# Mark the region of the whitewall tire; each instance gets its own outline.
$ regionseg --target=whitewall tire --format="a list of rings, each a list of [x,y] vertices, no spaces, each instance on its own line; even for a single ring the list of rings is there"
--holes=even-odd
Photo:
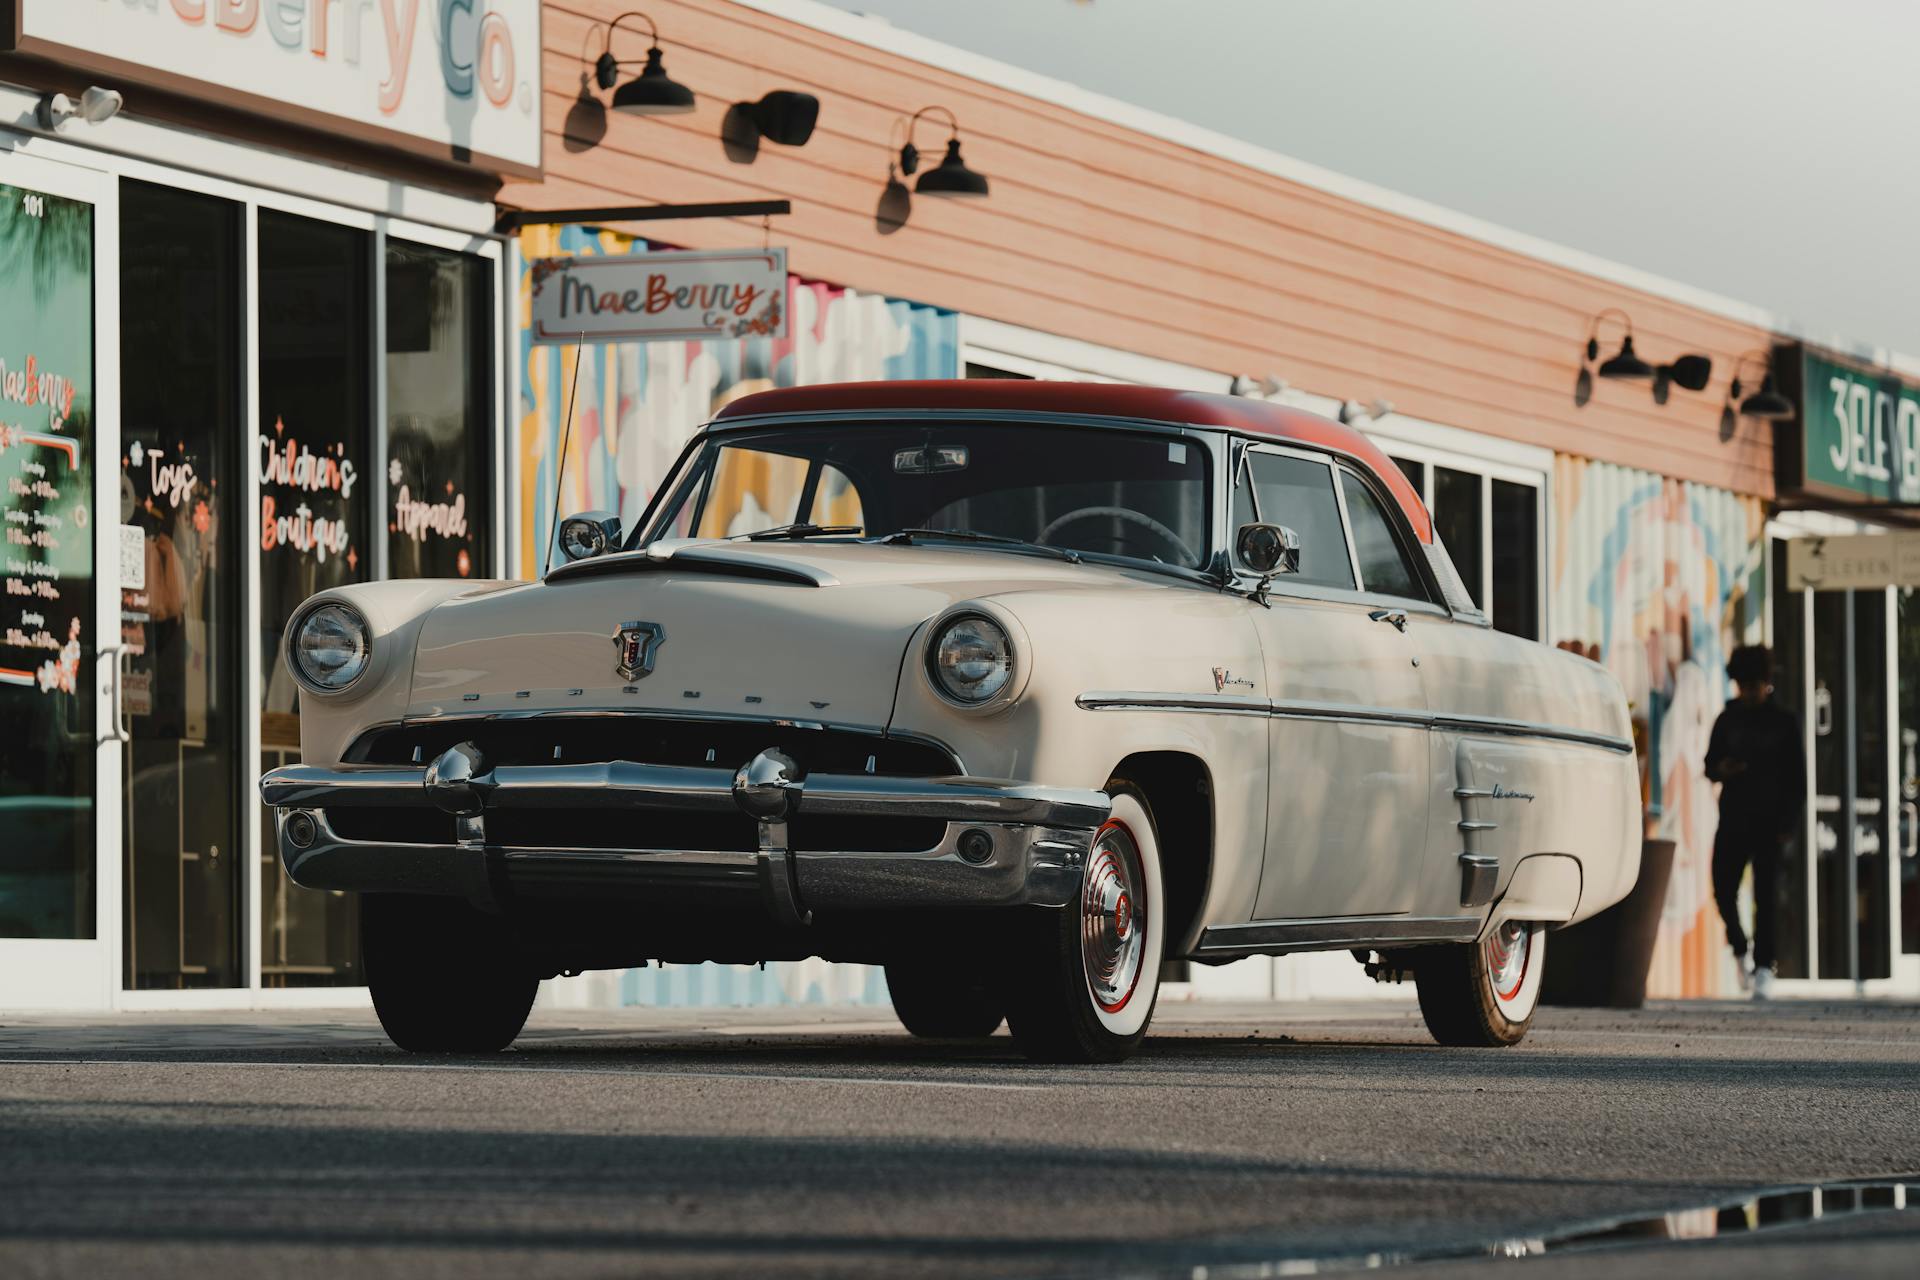
[[[1468,945],[1437,947],[1422,954],[1415,967],[1415,980],[1422,1013],[1431,1034],[1441,1044],[1474,1047],[1500,1047],[1518,1043],[1528,1032],[1537,1008],[1545,958],[1547,931],[1537,922],[1507,920],[1490,927],[1479,941]]]
[[[1112,814],[1092,840],[1079,897],[1070,907],[1031,918],[1018,918],[1002,979],[1008,1023],[1017,1043],[1029,1057],[1045,1061],[1114,1062],[1128,1057],[1143,1037],[1155,1007],[1166,940],[1166,909],[1159,832],[1143,795],[1127,783],[1111,785]]]

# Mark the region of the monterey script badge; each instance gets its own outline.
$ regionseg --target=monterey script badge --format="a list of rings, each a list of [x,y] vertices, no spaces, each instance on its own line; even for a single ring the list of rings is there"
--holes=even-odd
[[[631,680],[646,676],[653,670],[656,654],[665,637],[663,627],[657,623],[645,621],[623,622],[612,637],[617,653],[616,672],[622,679]]]

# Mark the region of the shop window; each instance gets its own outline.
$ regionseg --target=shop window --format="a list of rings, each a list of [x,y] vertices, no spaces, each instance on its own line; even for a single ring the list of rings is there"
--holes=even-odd
[[[1410,482],[1416,491],[1424,496],[1426,492],[1426,481],[1427,467],[1423,462],[1393,456],[1392,460]]]
[[[492,381],[491,364],[493,297],[491,264],[483,258],[390,239],[386,251],[386,449],[388,572],[391,577],[483,577],[490,569]]]
[[[1301,545],[1300,571],[1284,581],[1352,589],[1355,584],[1329,467],[1318,461],[1254,450],[1248,452],[1248,474],[1236,491],[1235,527],[1255,520],[1287,526],[1298,535]]]
[[[1491,482],[1490,509],[1492,576],[1491,620],[1494,628],[1530,639],[1539,639],[1539,543],[1538,490],[1532,486],[1495,478]]]
[[[240,816],[244,811],[240,763],[241,650],[239,533],[247,522],[233,504],[240,495],[240,205],[171,188],[126,180],[120,186],[122,444],[119,518],[125,546],[138,546],[139,565],[120,596],[120,640],[127,650],[123,700],[129,730],[123,815],[124,982],[129,989],[242,986]]]
[[[367,232],[264,209],[258,216],[259,417],[257,442],[261,508],[254,542],[260,569],[263,770],[298,759],[298,698],[281,654],[284,629],[298,605],[317,591],[369,578],[369,503],[375,490],[366,473],[371,451],[372,389],[371,239]],[[262,821],[262,981],[268,985],[359,985],[357,921],[353,898],[294,887],[280,868],[270,821]]]
[[[90,204],[0,184],[0,361],[9,391],[0,394],[0,505],[6,531],[0,630],[0,938],[92,939],[96,937],[96,796],[95,653],[113,640],[100,634],[94,603],[94,220]]]

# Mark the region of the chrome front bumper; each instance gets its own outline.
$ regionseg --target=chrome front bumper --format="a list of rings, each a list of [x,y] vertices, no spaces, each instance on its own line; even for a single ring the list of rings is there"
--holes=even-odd
[[[776,922],[805,925],[816,908],[837,911],[924,907],[1065,906],[1078,891],[1092,834],[1109,817],[1110,801],[1103,792],[968,778],[907,778],[865,775],[807,775],[798,763],[776,750],[763,751],[737,771],[630,763],[489,766],[474,745],[463,742],[422,768],[282,766],[261,778],[261,795],[275,810],[280,855],[293,882],[316,889],[456,895],[495,904],[500,886],[532,880],[575,885],[590,894],[594,885],[757,893]],[[793,847],[792,834],[812,817],[890,817],[942,820],[945,836],[931,848],[913,852]],[[653,848],[646,839],[649,813],[745,814],[757,824],[757,849]],[[345,838],[327,814],[353,806],[438,811],[451,815],[454,839],[446,844]],[[569,847],[564,815],[573,810],[631,811],[634,847]],[[488,840],[488,814],[504,810],[554,811],[553,843],[517,847]]]

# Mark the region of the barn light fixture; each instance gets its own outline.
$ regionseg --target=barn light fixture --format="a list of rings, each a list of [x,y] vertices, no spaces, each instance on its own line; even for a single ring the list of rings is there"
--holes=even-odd
[[[1619,352],[1599,365],[1597,371],[1600,377],[1616,379],[1640,379],[1653,378],[1656,372],[1654,367],[1638,356],[1634,350],[1631,318],[1618,308],[1607,308],[1596,315],[1590,326],[1589,336],[1585,346],[1585,361],[1590,363],[1598,358],[1600,349],[1598,335],[1601,322],[1610,317],[1617,318],[1626,329]]]
[[[603,51],[595,63],[595,78],[601,89],[615,89],[611,103],[612,109],[626,114],[643,115],[683,114],[695,110],[695,96],[691,90],[671,79],[665,71],[656,27],[652,19],[643,13],[636,11],[620,15],[608,26]],[[635,65],[634,60],[618,60],[612,55],[611,46],[615,30],[630,17],[645,21],[652,42],[640,73],[616,89],[620,67]]]
[[[1262,377],[1255,377],[1247,375],[1235,375],[1229,383],[1229,393],[1236,396],[1275,399],[1285,394],[1290,385],[1287,380],[1271,373]]]
[[[967,167],[961,155],[957,119],[950,109],[940,106],[928,106],[914,113],[907,125],[907,140],[899,155],[899,171],[909,176],[918,171],[921,156],[913,140],[915,127],[921,118],[931,112],[945,114],[950,132],[945,155],[938,165],[921,175],[914,188],[918,193],[946,197],[982,198],[989,194],[989,182],[985,176]]]
[[[1344,425],[1353,425],[1364,422],[1378,422],[1393,413],[1395,406],[1391,401],[1377,397],[1370,402],[1364,405],[1354,400],[1343,401],[1337,413],[1338,421]]]
[[[1728,391],[1728,406],[1737,405],[1740,415],[1771,421],[1790,419],[1797,413],[1794,405],[1776,389],[1769,352],[1755,350],[1742,355],[1736,365],[1735,374]],[[1741,370],[1754,361],[1761,363],[1766,368],[1758,390],[1742,399],[1745,388],[1739,375]]]

